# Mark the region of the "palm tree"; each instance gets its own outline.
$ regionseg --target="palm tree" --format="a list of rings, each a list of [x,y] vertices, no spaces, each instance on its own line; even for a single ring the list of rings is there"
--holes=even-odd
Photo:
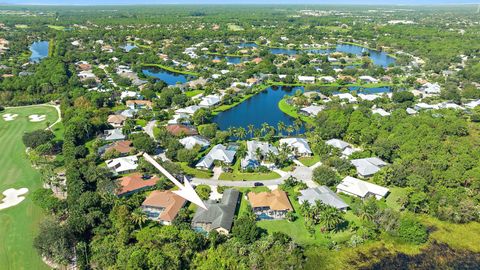
[[[138,225],[139,225],[142,230],[142,225],[146,222],[148,218],[145,212],[143,212],[140,208],[136,208],[131,215],[132,221]]]
[[[237,148],[236,154],[238,158],[243,159],[247,154],[247,150],[243,144],[242,143],[238,149]]]
[[[261,130],[259,129],[255,129],[254,132],[254,137],[257,138],[261,136]]]
[[[253,138],[254,133],[255,129],[255,126],[252,124],[250,124],[246,127],[248,128],[248,132],[249,132],[251,137]]]
[[[262,122],[261,128],[261,132],[262,134],[267,132],[269,127],[269,124],[264,122],[263,124]]]
[[[339,210],[333,207],[327,206],[323,211],[321,215],[321,222],[327,230],[332,231],[330,230],[335,230],[339,224],[343,223],[344,220]]]
[[[289,137],[292,132],[293,134],[294,129],[290,124],[286,129],[288,135]]]
[[[262,160],[263,158],[263,154],[260,148],[258,146],[255,150],[255,153],[257,160]]]
[[[283,121],[279,121],[277,124],[277,130],[280,135],[282,134],[282,131],[284,131],[286,127],[285,123]]]
[[[301,128],[303,124],[301,120],[297,119],[294,121],[294,125],[293,126],[296,131],[297,136],[298,135]]]
[[[240,127],[237,129],[236,130],[236,136],[241,139],[244,139],[246,137],[247,133],[245,129],[246,128]]]
[[[233,136],[235,133],[235,129],[233,127],[229,127],[227,130],[227,131],[229,135],[229,136]]]

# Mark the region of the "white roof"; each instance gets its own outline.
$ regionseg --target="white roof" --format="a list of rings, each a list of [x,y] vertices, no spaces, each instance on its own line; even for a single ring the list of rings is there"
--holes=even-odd
[[[121,93],[121,99],[123,99],[129,97],[135,97],[139,94],[137,92],[131,91],[124,91],[122,92]]]
[[[336,79],[334,77],[330,76],[322,76],[324,77],[320,77],[320,80],[328,82],[335,82]]]
[[[195,134],[195,136],[191,136],[180,139],[179,142],[187,149],[192,149],[195,145],[199,145],[202,147],[204,147],[210,145],[210,143],[207,139],[200,136],[196,136]]]
[[[278,154],[278,149],[267,142],[255,141],[247,141],[247,150],[249,154],[253,157],[257,156],[256,155],[256,149],[260,149],[260,150],[263,155],[269,154],[267,153],[271,152],[275,154]]]
[[[175,110],[175,113],[180,114],[184,113],[185,114],[194,114],[197,110],[201,108],[202,107],[195,105],[191,105],[193,106],[187,106],[189,107],[182,108]]]
[[[381,97],[379,96],[381,95],[373,94],[358,94],[358,98],[359,97],[363,100],[373,101],[374,100]]]
[[[298,76],[298,80],[301,81],[315,81],[315,77],[313,76]]]
[[[105,161],[107,165],[107,167],[113,170],[118,173],[135,170],[138,166],[137,162],[138,160],[137,156],[133,155],[133,156],[122,157]]]
[[[218,160],[227,163],[232,163],[236,152],[231,150],[227,150],[225,146],[219,144],[214,146],[206,156],[199,161],[196,165],[196,167],[199,167],[210,168],[215,160]]]
[[[325,108],[324,106],[316,106],[312,105],[312,106],[305,107],[300,109],[300,110],[309,114],[310,115],[315,115],[315,116]]]
[[[415,109],[439,109],[439,106],[436,104],[432,105],[425,103],[419,103],[415,104]]]
[[[343,179],[341,183],[337,185],[337,191],[341,192],[345,192],[356,195],[362,198],[365,197],[369,193],[379,196],[384,197],[389,191],[389,189],[381,186],[377,185],[349,176],[348,176]]]
[[[348,147],[350,147],[352,146],[348,143],[342,140],[338,139],[329,139],[331,140],[327,140],[325,143],[334,147],[342,150]]]
[[[417,112],[417,111],[411,108],[407,108],[406,110],[407,114],[413,115],[418,113]]]
[[[425,92],[425,93],[432,94],[437,94],[441,92],[441,89],[439,84],[437,83],[431,84],[433,83],[424,83],[426,84],[422,85],[421,90]]]
[[[372,175],[379,171],[382,167],[388,165],[387,163],[380,159],[376,157],[369,157],[371,158],[367,158],[357,159],[351,160],[351,162],[356,168],[359,175],[367,177]]]
[[[381,108],[375,108],[377,109],[372,109],[372,113],[374,114],[378,114],[382,116],[390,116],[390,113]]]
[[[282,144],[286,144],[291,147],[295,148],[299,154],[312,154],[312,152],[310,148],[307,140],[303,138],[283,138],[285,139],[280,139],[279,143]]]
[[[467,103],[464,105],[468,108],[472,108],[471,109],[475,108],[475,107],[480,105],[480,99],[478,100],[472,101],[468,103]]]
[[[325,186],[322,186],[314,188],[309,188],[304,190],[300,190],[301,195],[297,197],[300,204],[306,201],[313,205],[316,201],[320,201],[325,204],[334,207],[338,209],[345,209],[349,206],[331,190]]]
[[[358,101],[356,100],[358,99],[349,93],[339,93],[337,94],[332,95],[335,96],[339,98],[340,99],[347,99],[350,103]]]
[[[365,81],[374,82],[378,82],[378,80],[370,76],[360,76],[359,79]]]
[[[209,107],[214,105],[220,102],[221,98],[220,96],[216,95],[210,95],[203,97],[200,103],[199,102],[199,106],[205,107]]]
[[[168,124],[177,124],[181,123],[183,122],[178,120],[184,120],[186,121],[182,121],[186,123],[190,122],[186,119],[188,119],[191,117],[187,114],[181,113],[180,114],[176,114],[172,116],[174,117],[168,121]]]

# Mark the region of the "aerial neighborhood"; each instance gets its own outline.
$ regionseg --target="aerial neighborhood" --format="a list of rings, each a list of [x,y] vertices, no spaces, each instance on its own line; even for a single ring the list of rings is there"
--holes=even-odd
[[[0,224],[5,224],[0,239],[0,268],[15,269],[414,269],[479,269],[480,173],[480,86],[479,17],[472,5],[446,8],[381,6],[234,6],[128,5],[108,7],[0,7],[0,144],[3,150],[0,159]]]

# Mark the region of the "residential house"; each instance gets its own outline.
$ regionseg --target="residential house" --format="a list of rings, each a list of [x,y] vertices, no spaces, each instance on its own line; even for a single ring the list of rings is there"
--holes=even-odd
[[[189,107],[182,108],[175,110],[175,113],[180,114],[184,113],[185,114],[193,115],[197,110],[201,108],[202,107],[195,105],[191,105],[193,106],[187,106]]]
[[[368,177],[372,176],[382,168],[388,164],[379,158],[375,157],[371,157],[369,158],[356,159],[350,161],[356,168],[358,175],[362,177]]]
[[[187,125],[190,124],[190,115],[182,113],[178,114],[173,115],[172,119],[168,120],[167,124],[170,125],[183,124]]]
[[[126,103],[127,107],[128,107],[131,109],[152,109],[153,106],[151,101],[145,100],[127,100]]]
[[[381,108],[374,108],[376,109],[372,109],[372,114],[378,114],[383,117],[388,116],[392,115],[391,114],[383,109]]]
[[[373,196],[378,200],[385,197],[389,193],[389,189],[381,186],[364,181],[353,177],[347,176],[342,180],[340,184],[337,185],[337,193],[343,193],[349,195],[358,197],[364,199]]]
[[[346,211],[348,209],[349,205],[344,202],[339,196],[326,186],[322,186],[314,188],[309,188],[304,190],[300,190],[301,195],[297,197],[300,204],[307,202],[311,205],[315,205],[316,201],[319,201],[326,205],[328,205],[342,211]]]
[[[427,94],[440,94],[441,90],[440,84],[436,83],[433,84],[428,82],[424,84],[423,84],[419,90]]]
[[[107,122],[112,126],[115,128],[119,128],[123,127],[125,120],[126,122],[127,117],[123,116],[124,115],[120,115],[114,114],[116,115],[109,115],[107,119]]]
[[[105,130],[103,136],[102,135],[103,140],[108,141],[115,141],[124,140],[126,137],[123,133],[121,128],[117,128],[115,129]]]
[[[105,161],[107,167],[117,174],[123,174],[135,171],[137,169],[138,165],[138,157],[135,155],[131,155],[133,156],[129,156],[117,158]]]
[[[186,204],[186,200],[173,192],[169,190],[165,191],[155,190],[149,194],[142,204],[141,208],[146,214],[148,218],[152,220],[157,221],[164,225],[171,225],[173,220],[175,219],[178,214],[179,210]]]
[[[198,134],[195,128],[191,126],[184,125],[178,124],[173,124],[175,125],[170,125],[166,126],[167,131],[171,134],[175,136],[185,136],[196,135]]]
[[[357,94],[359,95],[357,96],[363,100],[365,100],[372,101],[381,97],[380,95],[376,94],[364,94],[360,93],[361,94]]]
[[[208,210],[198,207],[196,212],[192,220],[192,228],[197,231],[202,232],[209,232],[213,230],[223,234],[228,234],[232,227],[236,209],[238,205],[239,199],[239,191],[234,189],[226,189],[223,193],[222,199],[218,202],[214,201],[210,201],[204,202]]]
[[[267,142],[253,141],[247,141],[247,155],[241,161],[241,166],[243,170],[250,168],[254,169],[260,166],[260,162],[261,158],[256,154],[259,154],[265,157],[270,153],[273,153],[274,155],[278,155],[278,149]]]
[[[325,108],[325,106],[312,105],[307,107],[301,108],[299,112],[307,116],[315,116]]]
[[[300,83],[308,83],[312,84],[315,83],[315,77],[313,76],[298,76],[297,78]]]
[[[287,193],[279,189],[275,189],[275,190],[267,192],[262,192],[258,193],[250,192],[247,195],[249,201],[252,207],[252,209],[258,220],[280,219],[284,219],[287,212],[294,210],[288,198]]]
[[[379,81],[379,80],[370,76],[360,76],[359,79],[360,80],[365,83],[378,83]]]
[[[225,145],[218,144],[213,147],[208,154],[204,157],[196,164],[196,168],[201,169],[207,169],[211,168],[214,163],[214,161],[219,161],[227,164],[231,164],[233,163],[236,152],[235,150],[229,148],[224,146]]]
[[[350,144],[342,140],[336,139],[330,139],[325,142],[326,144],[336,148],[342,151],[342,155],[345,157],[347,157],[351,155],[353,153],[359,151]]]
[[[192,149],[197,145],[201,146],[201,149],[204,149],[210,145],[210,142],[205,138],[201,136],[196,135],[194,136],[190,136],[180,139],[179,142],[187,149]]]
[[[357,98],[352,95],[349,93],[337,93],[339,94],[335,94],[332,96],[337,97],[341,100],[348,100],[349,103],[353,103],[357,101]]]
[[[119,141],[99,147],[97,151],[98,155],[103,155],[110,152],[114,151],[120,155],[120,156],[124,156],[129,154],[135,149],[132,145],[132,142],[128,140],[121,140],[123,141]]]
[[[417,111],[411,108],[407,108],[406,110],[407,114],[412,115],[414,115],[418,113]]]
[[[314,153],[311,150],[307,140],[303,138],[284,138],[279,140],[280,145],[285,144],[294,149],[295,155],[300,156],[310,156]]]
[[[337,80],[333,77],[331,76],[322,76],[324,77],[320,77],[320,80],[324,83],[333,83]]]
[[[117,195],[120,196],[130,195],[156,185],[157,181],[159,181],[159,178],[155,176],[148,176],[137,172],[135,173],[124,176],[118,180],[119,184],[119,187],[117,191]]]
[[[221,101],[221,97],[217,95],[210,95],[203,97],[199,104],[200,107],[209,107],[213,106],[217,104]]]

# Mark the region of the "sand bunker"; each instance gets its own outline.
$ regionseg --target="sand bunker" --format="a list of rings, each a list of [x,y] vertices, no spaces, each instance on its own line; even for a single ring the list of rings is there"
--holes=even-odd
[[[40,122],[45,120],[46,119],[46,115],[38,115],[34,114],[29,116],[30,122]]]
[[[17,189],[12,188],[7,190],[6,190],[2,193],[5,197],[0,204],[0,210],[8,208],[17,205],[25,199],[24,195],[28,192],[28,188],[21,188],[17,190]]]
[[[7,113],[3,115],[2,116],[5,121],[11,121],[15,120],[16,117],[18,117],[18,114],[13,114]]]

